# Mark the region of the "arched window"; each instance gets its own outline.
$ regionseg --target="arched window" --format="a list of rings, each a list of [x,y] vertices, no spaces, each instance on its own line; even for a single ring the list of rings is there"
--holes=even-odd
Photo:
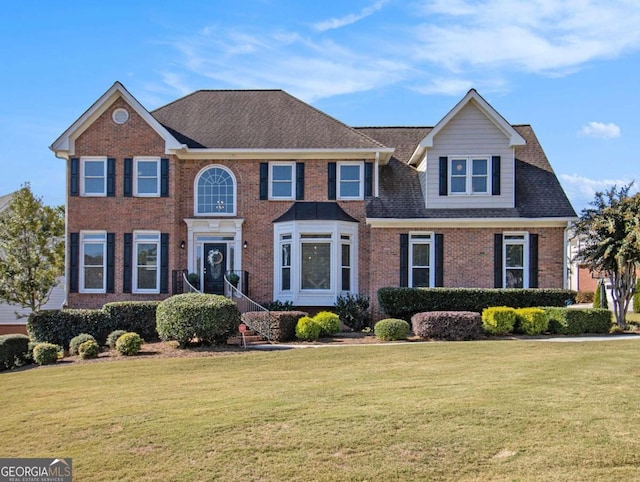
[[[234,215],[236,211],[235,206],[235,179],[232,173],[224,167],[220,166],[211,166],[201,171],[196,180],[196,191],[195,202],[196,214],[201,215]]]

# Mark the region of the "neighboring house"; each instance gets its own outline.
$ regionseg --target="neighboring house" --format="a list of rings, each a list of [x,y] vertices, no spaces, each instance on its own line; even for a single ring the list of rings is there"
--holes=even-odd
[[[70,307],[98,307],[108,301],[164,299],[175,290],[183,269],[197,274],[205,292],[222,293],[224,271],[246,272],[242,289],[257,301],[291,301],[298,306],[331,306],[342,293],[363,293],[370,296],[375,309],[377,289],[385,286],[506,287],[562,288],[566,282],[566,229],[575,214],[530,126],[510,124],[473,89],[434,127],[350,127],[280,90],[198,91],[149,113],[121,84],[117,82],[50,146],[57,156],[67,160],[68,303]]]

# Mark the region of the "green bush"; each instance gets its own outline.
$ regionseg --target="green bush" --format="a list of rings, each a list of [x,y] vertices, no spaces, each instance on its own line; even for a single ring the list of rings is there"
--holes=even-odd
[[[29,362],[29,337],[22,334],[11,334],[0,336],[0,371],[7,369],[10,369],[24,365]]]
[[[278,300],[274,300],[272,301],[264,302],[260,305],[270,311],[296,311],[292,301],[287,301],[283,302]]]
[[[159,338],[156,326],[156,310],[161,301],[127,301],[107,303],[103,307],[104,311],[111,317],[111,326],[117,329],[138,333],[142,338],[148,342],[157,341]]]
[[[281,342],[295,340],[296,337],[295,332],[296,325],[299,319],[308,315],[306,312],[298,311],[272,311],[270,312],[248,312],[241,315],[242,322],[246,324],[249,328],[259,332],[261,330],[255,330],[256,327],[268,327],[271,340]]]
[[[241,321],[240,314],[236,305],[232,300],[220,295],[193,293],[186,293],[173,296],[161,302],[158,306],[156,315],[157,321],[157,331],[163,341],[176,340],[182,348],[196,341],[204,344],[223,343],[233,334],[237,332]]]
[[[516,323],[516,331],[529,335],[538,335],[544,332],[548,329],[548,319],[544,310],[540,308],[521,308],[516,310],[515,309]]]
[[[391,318],[387,318],[377,322],[374,327],[374,335],[382,340],[388,341],[401,340],[408,338],[411,330],[409,324],[404,320]]]
[[[32,313],[29,317],[27,324],[27,330],[32,340],[36,342],[47,342],[66,347],[72,338],[82,333],[91,334],[99,344],[104,344],[108,334],[115,329],[109,315],[103,310],[73,309],[63,310],[44,310]]]
[[[636,283],[635,290],[633,297],[633,309],[634,313],[640,313],[640,279],[638,279]]]
[[[81,359],[86,359],[97,358],[100,351],[100,347],[94,339],[89,339],[85,341],[78,346],[78,353]]]
[[[422,338],[429,339],[440,339],[457,341],[464,340],[472,340],[480,338],[482,331],[482,321],[479,313],[458,311],[440,311],[438,312],[427,312],[417,313],[411,318],[412,327],[414,334]]]
[[[320,337],[331,336],[340,332],[340,319],[338,315],[334,313],[326,311],[321,311],[314,316],[313,319],[321,328]]]
[[[113,330],[108,336],[106,342],[107,346],[112,349],[115,349],[117,340],[119,337],[128,332],[125,330]]]
[[[378,290],[378,297],[379,305],[389,317],[410,320],[415,313],[434,311],[465,311],[481,313],[485,308],[496,306],[508,306],[516,308],[547,306],[566,306],[567,302],[575,302],[576,291],[557,289],[486,289],[464,288],[408,288],[386,287]]]
[[[138,354],[143,343],[143,339],[136,333],[128,332],[123,334],[117,339],[116,344],[116,350],[121,354],[127,356],[133,356]]]
[[[601,309],[584,309],[568,308],[547,307],[543,308],[546,313],[549,320],[549,332],[564,335],[577,335],[585,333],[599,333],[604,334],[609,332],[612,322],[612,314],[609,310]]]
[[[35,345],[33,352],[33,357],[35,362],[39,365],[45,365],[52,364],[56,362],[58,358],[58,353],[62,350],[60,346],[55,344],[43,342]]]
[[[359,331],[370,324],[370,315],[368,311],[370,303],[369,297],[361,294],[354,295],[349,294],[338,297],[334,305],[335,311],[343,323],[354,331]]]
[[[606,289],[603,289],[603,286],[605,286],[605,282],[602,278],[598,283],[596,290],[594,294],[593,307],[595,309],[609,309],[608,300],[605,296],[602,300],[602,294],[603,290],[606,294]],[[635,304],[635,298],[634,301]]]
[[[297,338],[306,341],[313,341],[319,338],[321,332],[321,328],[318,324],[314,319],[307,316],[304,316],[298,320],[296,325],[295,332]]]
[[[513,308],[505,306],[488,307],[482,311],[482,325],[485,332],[494,335],[505,335],[513,331],[516,321],[516,310]]]
[[[79,355],[79,346],[83,343],[87,341],[91,340],[95,342],[95,338],[91,335],[86,333],[82,333],[72,338],[69,344],[69,356]]]

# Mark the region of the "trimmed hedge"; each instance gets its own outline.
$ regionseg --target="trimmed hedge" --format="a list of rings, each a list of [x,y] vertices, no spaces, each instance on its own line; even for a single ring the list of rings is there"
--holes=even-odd
[[[27,324],[27,331],[34,342],[47,342],[66,347],[70,342],[72,338],[82,333],[91,334],[99,344],[104,344],[107,336],[115,328],[109,315],[104,310],[76,309],[67,309],[63,310],[44,310],[32,313],[29,317]]]
[[[296,325],[295,332],[297,338],[306,341],[314,341],[318,339],[322,330],[319,324],[311,317],[306,316],[299,319]]]
[[[485,332],[494,335],[505,335],[513,331],[516,321],[516,311],[514,308],[503,306],[497,307],[490,307],[483,310],[482,315],[483,328]]]
[[[103,306],[103,310],[111,317],[112,326],[117,329],[138,333],[145,341],[150,342],[159,340],[156,324],[156,310],[161,301],[126,301],[108,303]]]
[[[612,314],[609,310],[601,309],[584,309],[568,308],[546,307],[542,309],[546,312],[549,322],[549,330],[551,333],[567,335],[577,335],[587,333],[597,333],[604,334],[608,333],[612,325]]]
[[[332,336],[340,332],[340,319],[338,315],[334,313],[326,311],[321,311],[313,317],[314,321],[321,327],[320,337]]]
[[[269,318],[270,328],[271,340],[281,342],[296,340],[295,328],[299,319],[309,314],[301,311],[272,311],[268,313],[264,312],[249,312],[241,315],[242,321],[249,326],[265,323]]]
[[[482,334],[482,322],[480,314],[476,312],[462,311],[435,311],[417,313],[411,317],[411,322],[414,334],[422,338],[442,339],[455,341],[466,340],[472,340],[480,338]]]
[[[133,356],[138,354],[143,343],[143,339],[136,333],[132,332],[127,332],[122,335],[117,339],[116,344],[116,350],[122,355],[129,356]]]
[[[515,309],[516,323],[516,331],[528,335],[538,335],[548,330],[548,318],[544,310],[540,308],[521,308],[516,310]]]
[[[404,320],[391,318],[387,318],[377,322],[374,327],[374,333],[376,337],[382,340],[389,341],[401,340],[405,339],[409,336],[411,329],[409,324]]]
[[[0,336],[0,371],[7,369],[11,369],[26,364],[29,358],[29,337],[22,334],[11,334]]]
[[[486,289],[464,288],[408,288],[386,287],[378,290],[378,301],[380,306],[389,317],[410,320],[415,313],[434,311],[465,311],[481,313],[485,308],[496,306],[508,306],[516,308],[547,306],[566,306],[567,302],[575,302],[576,291],[557,289]]]
[[[56,362],[58,358],[58,352],[62,351],[61,347],[55,344],[43,342],[36,344],[33,350],[33,358],[35,362],[39,365],[45,365],[52,364]]]

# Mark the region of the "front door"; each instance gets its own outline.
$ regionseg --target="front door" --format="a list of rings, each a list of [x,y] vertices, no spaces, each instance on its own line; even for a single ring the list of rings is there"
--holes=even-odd
[[[227,264],[226,258],[227,252],[227,244],[222,244],[206,243],[204,246],[204,293],[220,294],[224,294],[224,276]]]

